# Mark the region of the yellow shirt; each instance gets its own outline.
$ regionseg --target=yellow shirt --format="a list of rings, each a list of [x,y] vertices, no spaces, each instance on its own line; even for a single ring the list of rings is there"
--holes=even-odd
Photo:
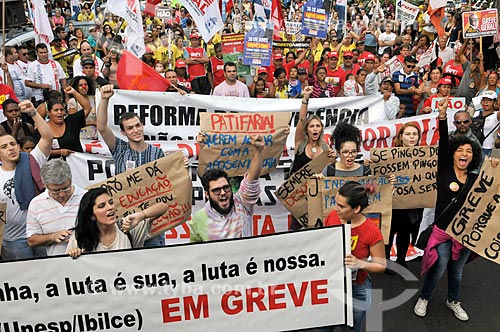
[[[344,61],[343,56],[344,52],[349,51],[351,51],[356,48],[356,47],[355,43],[353,43],[348,46],[344,46],[346,45],[342,44],[339,50],[339,55],[338,66],[342,65]]]

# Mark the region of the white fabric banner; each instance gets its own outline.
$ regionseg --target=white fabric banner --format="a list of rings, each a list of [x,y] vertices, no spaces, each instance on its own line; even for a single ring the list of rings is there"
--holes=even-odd
[[[127,50],[129,51],[139,58],[145,53],[144,34],[142,23],[141,9],[139,0],[130,0],[126,1],[122,0],[108,0],[107,7],[111,12],[123,18],[128,24],[125,32],[126,38]]]
[[[207,42],[219,31],[223,29],[224,25],[222,19],[218,1],[208,0],[178,0],[188,11],[195,22],[198,29],[201,34],[204,41]]]
[[[279,331],[340,324],[352,324],[351,270],[344,267],[344,257],[350,250],[350,226],[336,227],[270,236],[173,247],[86,254],[73,261],[68,255],[46,259],[1,263],[0,310],[2,314],[1,331],[120,331],[126,330],[149,331],[234,331],[248,325],[258,331]]]

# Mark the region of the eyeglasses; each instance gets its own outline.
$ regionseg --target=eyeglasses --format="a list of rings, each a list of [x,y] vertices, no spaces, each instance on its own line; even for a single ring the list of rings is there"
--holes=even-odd
[[[340,151],[340,154],[344,157],[353,156],[357,156],[358,152],[358,150],[350,150],[352,151],[346,150],[342,150],[344,151]]]
[[[352,59],[352,57],[344,57],[344,60],[348,60]]]
[[[53,195],[62,194],[60,193],[65,193],[69,192],[72,188],[72,185],[68,186],[70,187],[60,189],[55,191],[47,189],[48,193]]]
[[[412,69],[416,68],[416,65],[412,65],[404,64],[406,65],[408,69]]]
[[[468,119],[464,119],[466,120],[455,120],[454,123],[458,125],[465,124],[471,123],[470,122],[470,120]]]
[[[221,192],[222,189],[225,193],[227,193],[231,191],[231,186],[229,185],[224,185],[224,186],[211,189],[209,190],[215,195],[219,195]]]

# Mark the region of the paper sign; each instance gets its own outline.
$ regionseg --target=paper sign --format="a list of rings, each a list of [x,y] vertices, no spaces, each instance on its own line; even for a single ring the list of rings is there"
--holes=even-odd
[[[483,36],[490,36],[498,34],[498,18],[497,9],[489,9],[487,10],[478,11],[470,12],[466,12],[462,13],[462,22],[463,34],[464,38],[473,38]]]
[[[465,110],[466,108],[466,104],[465,97],[452,97],[448,98],[448,110],[454,111]],[[433,112],[438,112],[438,105],[439,101],[443,98],[433,98],[432,101],[431,107]]]
[[[182,152],[179,151],[162,158],[110,178],[86,189],[98,187],[106,188],[116,203],[118,217],[122,217],[135,212],[143,210],[155,203],[162,202],[169,205],[169,209],[162,217],[158,218],[153,222],[152,229],[152,235],[155,236],[188,220],[191,214],[192,190],[192,183],[187,170],[184,165]]]
[[[383,177],[372,176],[368,177],[326,177],[323,179],[310,179],[307,183],[309,226],[310,228],[319,227],[323,227],[323,223],[325,219],[334,208],[336,204],[335,196],[339,188],[349,181],[358,181],[361,185],[372,184],[375,186],[375,192],[369,195],[369,206],[363,210],[363,213],[370,213],[372,218],[376,220],[383,235],[385,244],[389,243],[392,213],[392,186],[389,182],[389,178]]]
[[[329,1],[324,1],[310,0],[305,3],[303,13],[301,34],[305,36],[310,36],[320,38],[326,38],[326,34],[328,26],[329,18]]]
[[[498,168],[493,168],[488,160],[485,160],[481,169],[479,175],[471,189],[467,194],[467,198],[464,204],[448,227],[446,232],[468,248],[481,256],[494,262],[500,265],[500,211],[499,207],[500,199],[500,178]]]
[[[437,165],[437,154],[438,148],[435,146],[419,146],[417,147],[371,149],[370,155],[372,175],[377,176],[389,176],[394,174],[396,178],[395,191],[392,200],[393,209],[431,208],[435,207],[437,191],[436,179]]]

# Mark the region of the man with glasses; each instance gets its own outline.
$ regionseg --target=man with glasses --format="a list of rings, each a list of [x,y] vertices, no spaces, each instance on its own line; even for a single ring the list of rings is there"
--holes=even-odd
[[[65,254],[68,240],[75,226],[77,214],[81,200],[86,191],[78,187],[72,183],[72,176],[70,167],[64,160],[57,158],[49,161],[41,168],[40,172],[42,180],[46,188],[44,192],[34,198],[29,205],[27,219],[26,234],[28,241],[28,245],[33,248],[45,248],[48,256]]]
[[[407,56],[404,61],[403,70],[397,71],[393,73],[392,78],[394,83],[395,91],[396,96],[400,99],[400,104],[405,104],[405,112],[404,117],[409,117],[415,115],[416,111],[413,105],[413,96],[421,93],[419,86],[419,79],[418,75],[414,72],[417,62],[416,58],[412,56]]]
[[[360,68],[360,66],[358,65],[353,63],[353,54],[351,51],[347,51],[343,53],[344,62],[339,68],[340,86],[343,87],[346,80],[346,76],[349,74],[354,74],[355,76]]]
[[[470,128],[472,121],[470,114],[465,110],[458,110],[454,115],[454,120],[453,122],[456,128],[457,129],[449,134],[450,139],[459,136],[463,136],[467,137],[473,141],[477,143],[478,146],[481,146],[481,144],[474,134]]]
[[[238,190],[233,194],[228,175],[223,170],[217,169],[207,170],[201,178],[202,185],[205,191],[206,202],[205,206],[193,215],[192,219],[189,223],[190,227],[190,242],[203,242],[224,239],[247,237],[252,235],[252,218],[254,206],[258,201],[261,190],[259,182],[259,178],[262,166],[264,142],[262,136],[258,135],[250,138],[251,142],[255,149],[250,166],[242,181]]]
[[[224,72],[225,80],[214,88],[213,95],[216,96],[222,96],[243,97],[250,98],[248,87],[237,79],[237,71],[236,64],[232,62],[227,62],[224,66]]]
[[[468,20],[468,26],[465,31],[467,33],[474,33],[479,32],[478,28],[479,22],[479,18],[477,14],[473,13],[469,15]]]

